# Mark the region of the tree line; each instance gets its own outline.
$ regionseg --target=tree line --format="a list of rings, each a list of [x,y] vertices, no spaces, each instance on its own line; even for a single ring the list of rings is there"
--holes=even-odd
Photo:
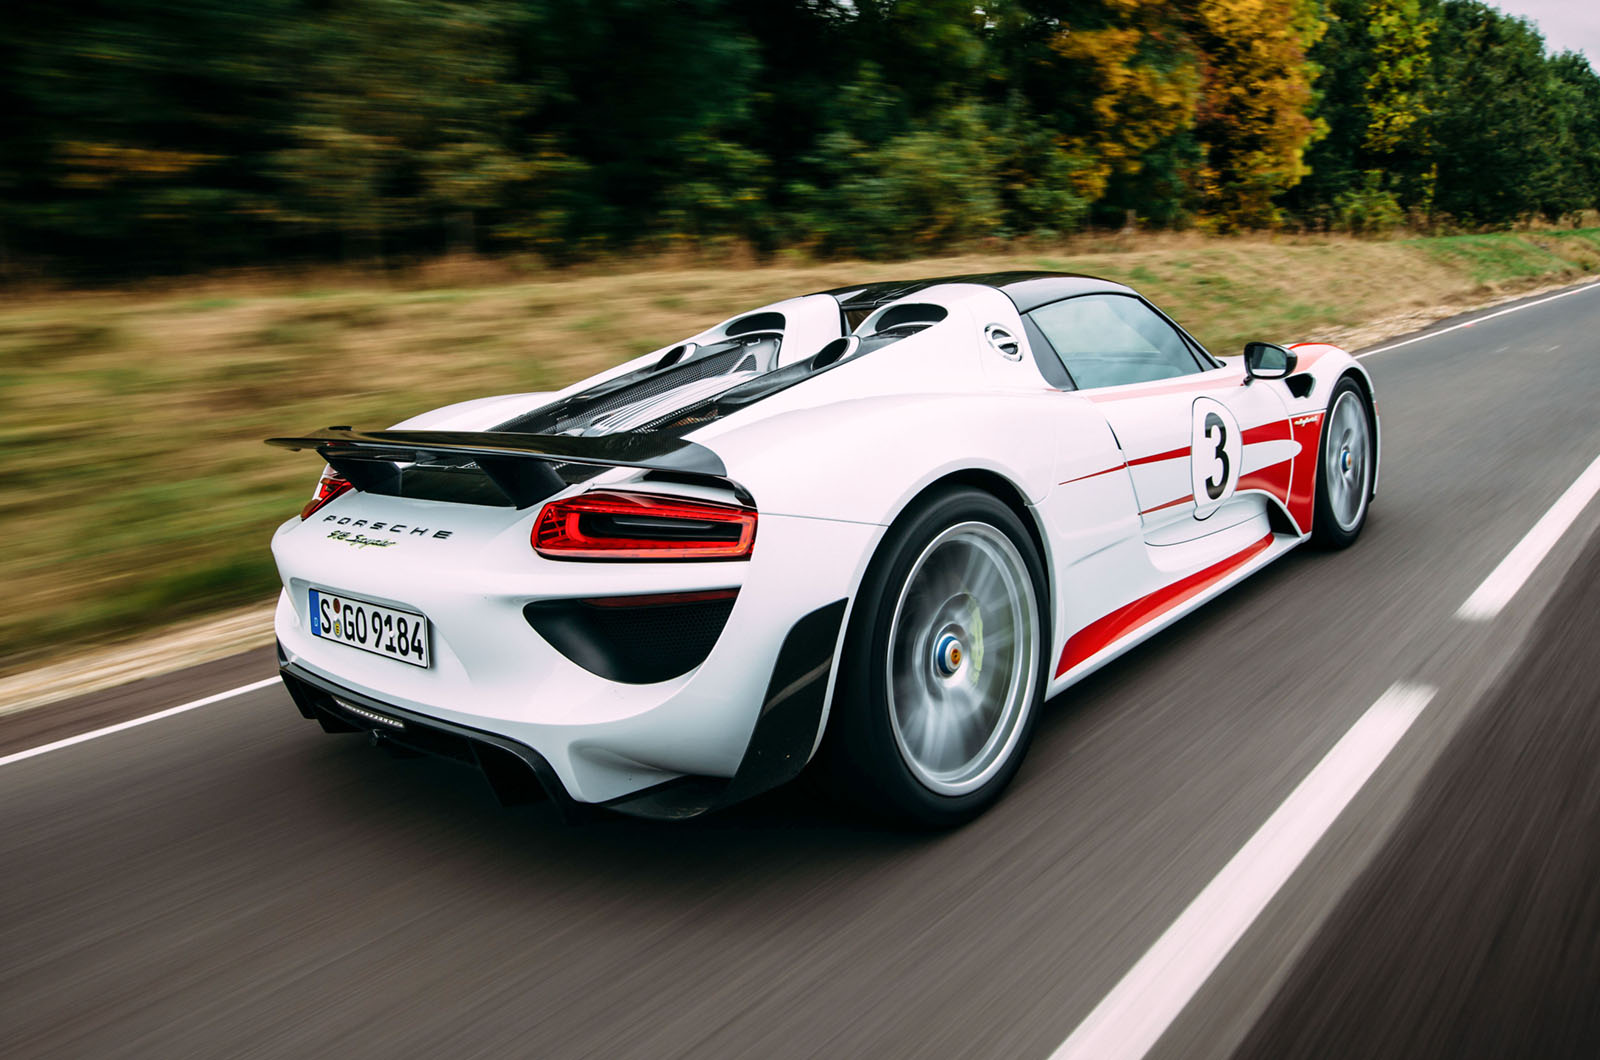
[[[872,257],[928,253],[991,237],[1062,233],[1095,226],[1380,230],[1406,222],[1463,227],[1504,226],[1538,215],[1554,220],[1600,204],[1600,80],[1581,54],[1550,54],[1533,25],[1475,0],[815,0],[121,0],[11,0],[0,36],[0,262],[96,276],[277,262],[397,260],[451,251],[536,252],[556,261],[708,240]]]

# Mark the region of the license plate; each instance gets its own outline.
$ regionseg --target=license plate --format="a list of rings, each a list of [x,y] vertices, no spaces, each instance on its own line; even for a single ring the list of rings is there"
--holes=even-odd
[[[430,665],[428,621],[423,615],[324,590],[309,589],[309,609],[312,633],[318,637],[425,668]]]

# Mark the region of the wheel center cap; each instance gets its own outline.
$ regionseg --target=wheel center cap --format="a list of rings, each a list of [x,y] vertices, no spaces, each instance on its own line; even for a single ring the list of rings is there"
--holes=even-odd
[[[936,641],[934,663],[936,671],[943,677],[953,676],[959,668],[965,656],[965,651],[959,639],[954,634],[946,633]]]
[[[1343,471],[1348,472],[1351,470],[1352,460],[1350,451],[1347,449],[1341,452],[1341,467]]]

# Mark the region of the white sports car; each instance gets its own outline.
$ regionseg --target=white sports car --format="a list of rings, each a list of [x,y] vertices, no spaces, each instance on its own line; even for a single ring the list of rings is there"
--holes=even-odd
[[[379,432],[337,427],[269,444],[317,451],[327,463],[313,499],[271,542],[284,587],[275,618],[283,678],[301,711],[331,731],[368,731],[377,742],[454,757],[479,767],[507,804],[548,796],[567,810],[596,805],[652,817],[688,817],[788,781],[815,757],[850,798],[877,814],[936,827],[965,821],[993,802],[1018,769],[1043,701],[1304,541],[1344,547],[1361,533],[1378,478],[1379,430],[1370,378],[1358,362],[1334,345],[1249,343],[1240,362],[1223,363],[1131,288],[1081,275],[1006,273],[860,285],[786,300],[745,313],[554,394],[503,395],[445,407]]]

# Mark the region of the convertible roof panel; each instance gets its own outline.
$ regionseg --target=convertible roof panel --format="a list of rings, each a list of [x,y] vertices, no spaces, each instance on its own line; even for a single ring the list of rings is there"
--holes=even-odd
[[[1006,294],[1022,313],[1048,303],[1075,295],[1099,292],[1129,293],[1130,289],[1113,281],[1079,274],[1037,271],[1007,271],[892,281],[843,287],[821,292],[833,296],[848,310],[872,309],[937,285],[953,283],[965,283],[992,287]]]

